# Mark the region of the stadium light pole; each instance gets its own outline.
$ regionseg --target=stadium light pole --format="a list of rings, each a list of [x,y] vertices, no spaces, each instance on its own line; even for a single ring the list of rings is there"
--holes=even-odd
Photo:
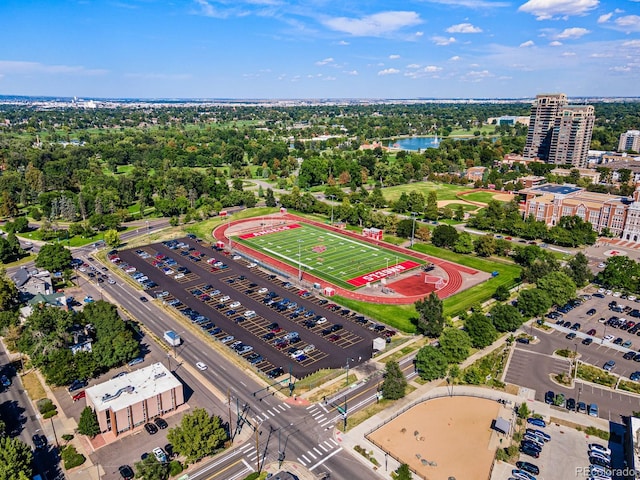
[[[334,205],[333,204],[333,200],[335,199],[335,195],[328,195],[328,197],[332,199],[331,208],[331,226],[333,226],[334,220],[333,209]]]
[[[413,212],[411,212],[411,215],[413,219],[412,230],[410,245],[412,248],[414,244],[415,227],[416,219],[416,218],[418,214],[419,213]]]
[[[302,278],[301,265],[301,245],[302,239],[298,239],[298,280],[299,282]]]

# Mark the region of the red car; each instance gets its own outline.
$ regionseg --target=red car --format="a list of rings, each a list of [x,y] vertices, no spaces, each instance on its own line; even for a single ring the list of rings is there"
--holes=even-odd
[[[596,329],[590,329],[587,333],[587,335],[592,336],[596,334]]]
[[[84,391],[79,392],[72,397],[73,401],[75,402],[80,400],[86,397],[86,391],[82,390]]]

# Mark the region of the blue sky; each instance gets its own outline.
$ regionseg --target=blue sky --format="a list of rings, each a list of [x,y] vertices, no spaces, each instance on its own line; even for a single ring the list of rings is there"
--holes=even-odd
[[[439,98],[530,97],[542,92],[563,92],[570,96],[640,96],[640,0],[379,0],[357,1],[313,0],[81,0],[0,0],[0,94],[136,98]]]

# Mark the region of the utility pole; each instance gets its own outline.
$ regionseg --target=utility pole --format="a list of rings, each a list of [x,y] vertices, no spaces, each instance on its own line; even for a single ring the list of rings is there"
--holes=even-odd
[[[230,391],[228,387],[227,392],[228,407],[229,423],[229,432],[232,440],[233,440],[233,435],[231,426],[232,426],[231,406],[231,404]]]
[[[411,212],[411,215],[413,219],[412,230],[410,245],[412,248],[414,244],[415,227],[416,219],[416,218],[418,214],[419,213],[413,212]]]
[[[302,281],[301,262],[301,244],[302,240],[298,238],[298,281]]]
[[[335,199],[335,195],[329,195],[328,197],[332,199],[331,208],[331,226],[333,226],[334,220],[333,209],[334,205],[333,204],[333,200]]]

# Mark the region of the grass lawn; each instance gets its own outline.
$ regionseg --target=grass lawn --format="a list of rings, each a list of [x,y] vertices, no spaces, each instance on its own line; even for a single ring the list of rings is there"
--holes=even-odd
[[[246,238],[235,236],[234,241],[239,242],[295,267],[301,262],[303,270],[344,288],[354,290],[354,286],[348,280],[407,261],[413,261],[416,266],[425,262],[410,256],[398,253],[313,226],[301,223],[297,228]],[[363,280],[356,288],[367,282]]]
[[[489,201],[494,199],[495,194],[490,192],[478,191],[480,192],[474,192],[464,195],[458,198],[477,202],[488,203]]]
[[[456,209],[460,206],[462,206],[464,212],[474,212],[480,208],[480,207],[468,203],[464,203],[460,202],[462,203],[451,203],[445,206],[450,208],[455,212]],[[445,207],[440,207],[443,208]]]
[[[398,330],[408,333],[416,333],[416,328],[410,319],[418,315],[413,304],[405,305],[394,305],[376,304],[348,299],[337,295],[330,298],[347,308],[357,311],[373,319],[384,323]]]
[[[22,376],[21,380],[25,389],[28,393],[29,397],[34,401],[44,398],[46,398],[46,393],[37,375],[34,371],[32,371]]]
[[[456,194],[470,189],[469,187],[430,182],[415,182],[415,183],[399,185],[382,189],[383,195],[387,202],[395,201],[400,197],[403,192],[408,194],[413,191],[415,191],[423,194],[426,199],[430,191],[436,191],[438,200],[457,200]]]

